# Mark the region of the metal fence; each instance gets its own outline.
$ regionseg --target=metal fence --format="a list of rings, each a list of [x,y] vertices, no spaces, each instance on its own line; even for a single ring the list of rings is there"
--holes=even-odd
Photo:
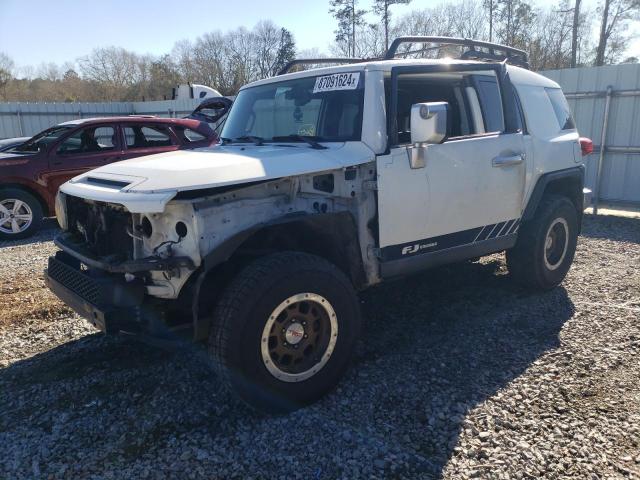
[[[164,117],[179,117],[188,115],[201,101],[197,99],[190,99],[186,100],[175,100],[144,102],[76,103],[32,103],[20,102],[0,103],[0,138],[31,136],[45,129],[62,122],[80,118],[117,116],[126,115],[154,115]]]
[[[598,202],[629,204],[636,206],[640,205],[640,64],[626,64],[622,65],[556,70],[539,72],[560,84],[571,106],[580,134],[592,139],[594,143],[594,153],[587,160],[587,185],[594,191],[594,210],[597,210]]]

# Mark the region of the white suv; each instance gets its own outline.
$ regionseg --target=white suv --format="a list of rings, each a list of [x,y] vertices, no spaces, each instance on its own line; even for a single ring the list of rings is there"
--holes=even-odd
[[[248,403],[264,410],[284,411],[312,402],[338,383],[360,331],[361,321],[356,292],[383,281],[438,265],[505,251],[509,272],[524,286],[549,290],[562,281],[572,263],[583,210],[583,163],[581,143],[562,91],[555,82],[514,64],[526,66],[526,53],[508,47],[460,39],[409,37],[395,40],[386,58],[289,73],[243,86],[223,128],[221,145],[200,150],[172,152],[111,164],[80,176],[63,185],[57,198],[57,216],[63,231],[55,240],[61,250],[48,261],[47,284],[63,300],[105,332],[127,331],[171,340],[186,333],[194,340],[205,342],[224,381]],[[461,59],[397,59],[397,51],[410,43],[435,44],[443,48],[460,47]]]

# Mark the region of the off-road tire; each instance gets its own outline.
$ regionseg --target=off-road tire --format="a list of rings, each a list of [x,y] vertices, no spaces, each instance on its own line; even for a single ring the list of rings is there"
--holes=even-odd
[[[541,290],[549,290],[559,285],[565,277],[572,263],[577,243],[578,229],[578,216],[574,204],[566,197],[555,195],[548,195],[543,198],[536,211],[534,218],[522,224],[519,230],[517,243],[514,248],[506,251],[507,266],[510,273],[519,284],[530,289]],[[558,250],[558,257],[556,263],[550,263],[547,249],[548,234],[552,226],[560,226],[560,231],[565,231],[565,224],[568,229],[566,237],[566,250],[562,248]],[[549,269],[549,263],[556,268]]]
[[[43,211],[40,202],[31,194],[19,188],[0,188],[0,203],[10,200],[19,200],[25,203],[30,211],[32,216],[30,224],[22,230],[16,233],[0,231],[0,240],[14,240],[26,238],[32,235],[39,229],[43,219]],[[2,226],[8,229],[8,224]]]
[[[334,388],[345,371],[361,327],[361,320],[357,295],[349,279],[336,266],[317,256],[296,252],[281,252],[256,259],[237,274],[222,294],[215,309],[212,327],[209,338],[209,351],[217,371],[224,384],[250,406],[261,411],[279,413],[291,411],[315,401]],[[309,378],[298,381],[282,381],[267,369],[261,344],[267,323],[279,306],[289,298],[302,293],[310,293],[327,300],[336,315],[337,325],[335,343],[326,363]]]

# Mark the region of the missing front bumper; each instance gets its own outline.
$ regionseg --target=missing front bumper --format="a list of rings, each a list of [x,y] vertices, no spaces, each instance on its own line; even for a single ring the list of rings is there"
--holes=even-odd
[[[80,315],[85,318],[97,328],[107,333],[115,333],[120,331],[139,332],[142,326],[142,308],[144,301],[144,286],[138,283],[128,282],[109,274],[97,274],[81,268],[81,264],[78,260],[63,252],[57,252],[55,256],[49,258],[47,269],[44,276],[46,285],[66,304]]]
[[[170,271],[181,268],[186,268],[190,270],[194,270],[195,266],[191,258],[178,256],[166,258],[150,257],[136,260],[116,261],[108,261],[97,257],[87,250],[85,245],[74,240],[74,235],[68,232],[64,232],[54,238],[54,243],[66,253],[89,267],[99,269],[111,273],[133,273],[149,271]]]

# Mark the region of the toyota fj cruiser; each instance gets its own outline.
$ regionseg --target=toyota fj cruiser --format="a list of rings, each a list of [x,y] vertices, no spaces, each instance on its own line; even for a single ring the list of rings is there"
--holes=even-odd
[[[361,320],[356,292],[383,281],[438,265],[505,251],[509,272],[521,284],[536,289],[549,289],[561,283],[573,260],[583,209],[583,154],[591,141],[580,140],[563,93],[556,83],[527,69],[525,52],[492,43],[436,37],[405,37],[396,40],[383,60],[350,59],[348,64],[288,73],[242,87],[223,127],[221,145],[190,151],[171,152],[112,164],[76,177],[61,187],[55,208],[63,232],[54,240],[61,250],[49,260],[46,282],[58,296],[101,330],[170,338],[186,331],[193,340],[206,342],[222,379],[247,403],[266,410],[286,411],[316,400],[338,382],[360,332]],[[423,51],[460,49],[459,59],[397,59],[410,43],[424,45]]]

